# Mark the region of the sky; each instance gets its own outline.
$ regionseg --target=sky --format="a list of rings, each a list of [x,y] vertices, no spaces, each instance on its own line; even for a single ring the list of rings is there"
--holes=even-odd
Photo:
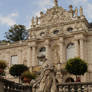
[[[45,12],[46,10],[47,9],[53,7],[54,3],[54,0],[0,0],[0,40],[6,39],[5,38],[5,32],[8,32],[9,28],[15,24],[20,24],[25,25],[28,29],[30,26],[32,17],[35,16],[39,16],[40,11],[41,11]],[[68,10],[69,5],[73,5],[74,10],[77,6],[79,10],[80,5],[81,7],[82,5],[84,12],[84,14],[89,22],[92,22],[92,0],[58,0],[58,3],[60,7],[61,5],[64,9]]]

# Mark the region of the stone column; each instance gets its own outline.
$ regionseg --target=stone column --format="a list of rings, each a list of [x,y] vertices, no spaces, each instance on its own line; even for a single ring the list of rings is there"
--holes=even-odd
[[[65,55],[64,51],[65,52],[64,48],[64,44],[63,37],[59,39],[59,45],[60,49],[59,53],[60,59],[60,63],[64,63],[65,59],[64,61],[64,53]]]
[[[50,52],[49,41],[48,38],[45,42],[46,52],[46,58],[49,65],[53,63],[52,62],[50,58],[51,57]]]
[[[84,39],[80,39],[80,58],[83,59],[84,59]]]
[[[75,57],[80,57],[79,48],[79,44],[78,39],[75,39],[74,44],[75,42],[75,53],[76,53]]]
[[[32,66],[37,66],[38,65],[36,52],[36,43],[34,43],[36,42],[32,43]]]
[[[27,57],[28,55],[27,59],[27,63],[28,67],[31,67],[32,65],[32,59],[31,61],[32,55],[31,46],[28,46],[28,53]]]

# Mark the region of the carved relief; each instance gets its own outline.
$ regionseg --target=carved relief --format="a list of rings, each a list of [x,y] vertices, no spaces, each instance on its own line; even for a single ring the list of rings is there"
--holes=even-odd
[[[61,7],[53,7],[55,8],[48,9],[45,15],[44,13],[44,16],[40,17],[40,24],[41,22],[40,26],[41,24],[45,24],[50,23],[48,24],[53,23],[63,22],[66,21],[71,20],[71,18],[70,13],[69,13],[66,11]]]

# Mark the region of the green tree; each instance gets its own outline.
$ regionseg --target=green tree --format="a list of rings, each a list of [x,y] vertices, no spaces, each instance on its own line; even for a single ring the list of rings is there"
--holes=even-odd
[[[27,31],[25,26],[23,25],[19,25],[15,24],[15,25],[10,27],[9,31],[5,33],[5,36],[8,41],[13,42],[22,40],[26,40],[28,37],[28,31]]]
[[[20,83],[20,79],[21,75],[23,72],[28,70],[29,68],[23,64],[16,64],[12,66],[9,71],[10,74],[15,77],[19,77],[19,81]]]
[[[77,79],[77,75],[84,75],[85,72],[87,72],[88,67],[86,62],[79,58],[71,58],[73,59],[69,59],[66,64],[65,69],[71,74],[72,74],[76,75],[76,79]]]
[[[0,44],[5,44],[10,42],[6,40],[0,40]]]

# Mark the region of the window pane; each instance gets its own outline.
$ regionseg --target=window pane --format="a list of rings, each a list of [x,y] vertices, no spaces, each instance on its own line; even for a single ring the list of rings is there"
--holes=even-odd
[[[71,58],[74,58],[75,56],[75,47],[73,43],[72,43],[68,45],[67,50],[67,60]]]
[[[15,56],[11,56],[11,65],[18,64],[18,56],[17,55]]]

